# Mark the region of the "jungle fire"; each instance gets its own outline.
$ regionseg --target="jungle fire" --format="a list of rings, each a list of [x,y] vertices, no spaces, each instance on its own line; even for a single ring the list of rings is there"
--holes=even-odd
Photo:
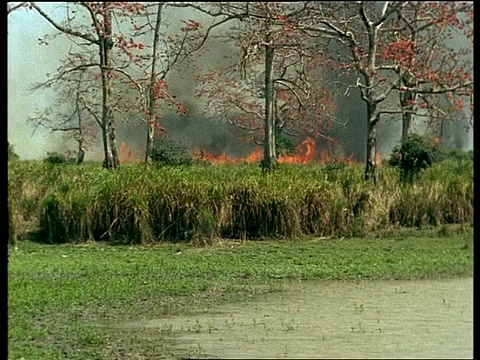
[[[333,161],[338,162],[345,162],[351,165],[354,161],[353,156],[348,157],[348,158],[343,155],[332,157],[327,149],[318,149],[314,140],[309,138],[299,144],[294,154],[288,154],[278,156],[278,163],[298,163],[298,164],[314,162],[320,163],[324,163]],[[194,158],[198,160],[208,161],[214,164],[233,163],[253,163],[262,160],[263,156],[263,149],[257,149],[245,157],[230,157],[224,154],[216,155],[203,150],[198,150],[194,151]]]
[[[129,162],[139,162],[140,160],[136,157],[134,155],[132,149],[127,143],[121,141],[120,145],[118,155],[120,163]]]
[[[331,162],[341,162],[351,164],[355,162],[353,155],[347,157],[342,154],[332,155],[327,148],[318,148],[314,140],[309,137],[298,145],[294,154],[288,154],[278,156],[278,163],[302,164],[313,162],[323,164]],[[263,150],[260,148],[243,157],[231,157],[225,154],[216,154],[200,149],[195,150],[192,155],[195,160],[204,161],[214,164],[253,163],[261,161],[263,157]],[[137,162],[142,161],[140,157],[135,154],[130,146],[126,142],[121,142],[119,149],[119,159],[121,163],[128,162]],[[382,160],[380,152],[377,151],[377,165],[380,165]]]
[[[278,157],[278,163],[302,164],[314,162],[322,164],[330,162],[343,162],[349,164],[353,164],[355,160],[353,156],[346,157],[342,154],[336,155],[331,155],[327,149],[318,149],[314,140],[309,138],[299,144],[296,149],[295,153],[291,154],[285,154]],[[195,160],[204,161],[214,164],[243,163],[253,163],[261,161],[263,157],[263,150],[260,148],[243,157],[231,157],[225,154],[216,154],[200,149],[195,150],[192,155]],[[119,158],[120,162],[136,162],[141,161],[134,153],[129,145],[122,141],[119,148]],[[377,153],[377,163],[379,164],[381,159],[379,153]]]

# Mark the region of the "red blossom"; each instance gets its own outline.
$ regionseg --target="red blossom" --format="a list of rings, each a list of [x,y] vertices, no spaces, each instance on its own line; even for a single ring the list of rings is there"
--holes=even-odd
[[[200,23],[198,21],[190,20],[188,22],[184,21],[181,21],[187,25],[187,26],[181,28],[180,30],[183,31],[196,31],[200,27]]]

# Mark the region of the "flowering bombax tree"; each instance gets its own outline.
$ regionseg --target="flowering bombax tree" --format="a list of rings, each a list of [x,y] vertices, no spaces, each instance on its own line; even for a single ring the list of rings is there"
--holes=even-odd
[[[165,131],[160,122],[162,110],[167,106],[172,107],[178,114],[187,114],[188,110],[178,101],[177,97],[170,92],[167,77],[174,68],[202,46],[205,39],[199,31],[201,26],[200,22],[191,19],[181,20],[178,24],[172,25],[168,18],[173,12],[176,7],[175,3],[158,2],[147,4],[140,20],[134,26],[134,38],[143,39],[142,46],[146,50],[140,54],[131,54],[139,66],[141,74],[139,80],[142,85],[137,87],[140,92],[140,106],[143,110],[147,130],[145,160],[150,162],[153,148],[155,134]]]
[[[171,41],[174,46],[178,45],[180,49],[170,61],[158,73],[159,53],[170,53],[171,45],[159,50],[160,36],[164,3],[130,3],[80,2],[64,4],[64,20],[59,21],[37,4],[31,2],[30,7],[34,9],[72,42],[72,46],[57,73],[52,75],[50,79],[35,88],[51,87],[55,83],[68,82],[77,73],[86,73],[85,81],[89,80],[89,86],[83,88],[79,93],[82,107],[88,111],[98,124],[101,131],[105,156],[104,164],[105,168],[118,168],[119,162],[116,141],[115,123],[120,118],[124,120],[136,116],[140,112],[143,116],[148,127],[147,150],[147,159],[154,129],[161,128],[156,121],[156,112],[157,100],[162,99],[173,105],[178,112],[185,113],[183,106],[168,91],[168,87],[165,82],[165,76],[180,56],[180,52],[185,48],[186,41]],[[47,46],[49,42],[48,36],[38,40]],[[146,41],[151,41],[152,45],[146,45]]]
[[[395,63],[385,61],[379,57],[384,32],[388,32],[387,28],[397,11],[408,3],[403,1],[385,2],[381,6],[376,2],[360,2],[323,2],[309,3],[306,19],[301,25],[304,30],[309,33],[318,33],[331,38],[339,44],[341,50],[347,50],[346,52],[337,54],[330,54],[331,58],[335,60],[336,69],[346,72],[355,76],[356,80],[355,84],[347,84],[347,87],[355,87],[359,89],[361,98],[366,106],[367,123],[366,144],[366,157],[365,178],[376,182],[377,176],[377,125],[380,120],[381,115],[390,111],[387,107],[382,106],[397,84],[396,78],[389,77],[388,68]]]
[[[367,123],[365,179],[377,180],[377,125],[383,114],[398,114],[403,116],[404,133],[409,133],[412,116],[420,109],[439,110],[439,96],[451,97],[454,93],[459,95],[470,94],[468,88],[473,84],[468,67],[459,65],[463,52],[447,51],[443,47],[454,29],[462,29],[472,16],[466,10],[466,4],[449,6],[444,3],[430,2],[387,1],[383,2],[359,1],[355,2],[310,2],[306,10],[307,14],[300,25],[307,33],[317,33],[332,39],[338,44],[341,52],[329,54],[334,61],[336,70],[348,72],[356,81],[346,86],[359,89],[360,95],[366,106]],[[396,93],[399,98],[398,107],[392,106],[392,98]],[[460,13],[456,14],[459,9],[465,9]],[[457,98],[456,105],[460,104]]]
[[[409,2],[406,6],[398,10],[391,27],[390,40],[386,41],[380,56],[395,63],[391,66],[398,78],[397,90],[399,98],[398,106],[402,117],[402,139],[406,138],[412,131],[414,116],[428,116],[435,126],[439,119],[444,122],[446,119],[458,121],[463,117],[465,105],[470,101],[471,121],[473,120],[473,55],[472,47],[473,35],[473,2]]]
[[[51,75],[49,79],[42,86],[49,87],[55,82],[69,81],[69,77],[72,73],[85,72],[92,82],[91,93],[82,91],[82,105],[98,123],[101,131],[104,153],[104,167],[111,169],[117,168],[119,164],[118,154],[116,145],[115,112],[122,113],[126,110],[121,108],[121,102],[122,98],[117,90],[121,81],[137,85],[135,79],[125,70],[131,55],[132,48],[141,49],[141,45],[131,38],[128,42],[124,41],[122,33],[127,25],[136,16],[144,10],[144,5],[139,3],[103,2],[79,2],[63,4],[64,10],[63,20],[58,20],[44,9],[43,4],[29,3],[29,7],[33,9],[52,25],[57,30],[71,41],[72,47],[56,73]],[[48,45],[48,37],[38,39],[42,43]]]
[[[82,83],[88,84],[77,90],[80,105],[96,121],[101,131],[105,156],[104,166],[108,168],[115,168],[119,166],[119,161],[116,144],[115,123],[120,119],[125,121],[139,118],[147,126],[146,153],[146,161],[150,159],[154,135],[164,130],[159,121],[162,110],[169,106],[179,113],[184,115],[188,112],[176,96],[171,94],[167,81],[167,76],[175,66],[185,60],[205,43],[211,29],[219,24],[213,23],[200,34],[201,23],[188,18],[175,21],[167,19],[175,12],[171,9],[184,6],[180,3],[131,3],[80,2],[59,4],[55,10],[46,11],[47,6],[34,3],[24,3],[25,6],[35,10],[60,32],[52,37],[64,34],[72,43],[72,47],[56,73],[45,82],[36,86],[35,89],[48,88],[59,89],[62,85],[85,73]],[[42,44],[49,45],[50,37],[46,36],[38,40]],[[59,9],[63,9],[63,17],[59,16]],[[55,12],[55,17],[48,11]],[[43,116],[43,123],[47,122]]]
[[[216,3],[217,8],[210,13],[216,16],[229,16],[238,15],[239,20],[218,37],[232,45],[233,52],[226,56],[227,66],[219,68],[205,70],[200,77],[197,95],[204,98],[209,112],[225,119],[249,133],[253,133],[253,140],[264,147],[262,169],[267,170],[275,167],[277,160],[275,144],[275,134],[281,132],[292,135],[322,136],[324,131],[331,123],[334,106],[331,95],[327,89],[322,64],[325,59],[321,50],[324,44],[320,41],[315,41],[297,28],[299,22],[298,18],[302,16],[305,4],[295,4],[256,2],[231,5],[227,3]]]

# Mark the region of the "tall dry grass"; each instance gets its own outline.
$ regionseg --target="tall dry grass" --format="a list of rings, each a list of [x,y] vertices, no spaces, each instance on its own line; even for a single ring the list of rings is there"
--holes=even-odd
[[[13,227],[17,233],[21,232],[20,225],[26,219],[37,219],[42,238],[55,242],[99,240],[142,244],[161,241],[195,241],[204,243],[216,238],[252,239],[269,238],[286,238],[304,235],[337,236],[362,236],[376,230],[396,226],[416,227],[452,223],[464,223],[473,221],[473,161],[445,161],[425,171],[420,179],[410,186],[401,184],[396,170],[384,165],[380,170],[379,182],[376,187],[363,179],[363,166],[283,165],[274,173],[262,174],[258,166],[242,165],[195,166],[182,168],[173,168],[142,164],[125,164],[116,172],[103,170],[99,165],[50,165],[37,162],[19,162],[9,165],[9,206],[17,216],[17,225]]]

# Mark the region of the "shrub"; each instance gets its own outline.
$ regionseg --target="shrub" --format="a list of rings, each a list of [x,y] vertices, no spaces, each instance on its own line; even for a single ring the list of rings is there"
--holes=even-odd
[[[17,160],[19,159],[19,155],[15,152],[14,147],[15,146],[11,145],[8,141],[8,161],[12,161]]]
[[[401,181],[405,183],[412,183],[414,179],[416,179],[422,171],[428,168],[440,159],[438,149],[428,141],[428,139],[417,134],[410,134],[404,139],[393,149],[391,157],[388,163],[390,165],[399,168]]]
[[[171,140],[163,140],[153,146],[152,151],[151,160],[159,164],[166,165],[178,166],[183,165],[190,165],[193,163],[193,159],[191,155],[188,151],[186,147],[182,146],[175,142]]]
[[[277,155],[278,156],[284,155],[291,154],[295,153],[297,146],[295,143],[280,133],[278,131],[275,137],[275,144]]]
[[[17,228],[18,226],[15,220],[17,218],[14,214],[15,210],[14,205],[10,191],[10,187],[9,189],[8,200],[8,220],[9,238],[9,242],[8,240],[9,245],[15,245],[17,238],[17,232],[18,234]]]
[[[50,164],[67,164],[72,162],[72,160],[67,158],[65,155],[58,152],[49,152],[48,151],[47,156],[44,160],[46,162]]]

